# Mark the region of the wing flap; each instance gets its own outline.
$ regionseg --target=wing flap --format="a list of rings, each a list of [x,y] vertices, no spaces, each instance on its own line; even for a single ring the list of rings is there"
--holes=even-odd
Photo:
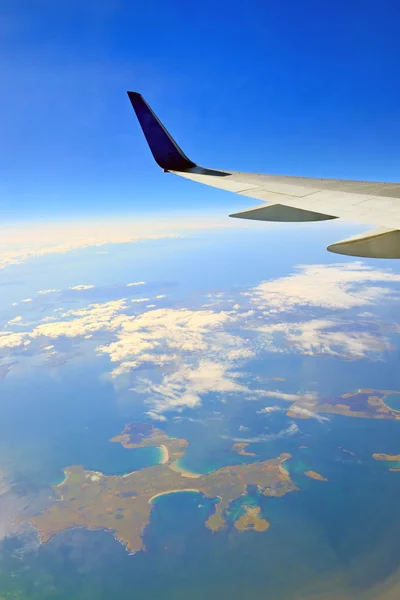
[[[230,215],[231,217],[249,219],[261,221],[288,222],[302,222],[321,221],[334,219],[338,217],[301,209],[300,209],[278,204],[272,204],[267,206],[264,205],[233,214]]]
[[[327,249],[331,252],[344,255],[369,258],[382,258],[389,259],[400,258],[400,230],[392,229],[392,230],[382,227],[351,237],[331,245]]]

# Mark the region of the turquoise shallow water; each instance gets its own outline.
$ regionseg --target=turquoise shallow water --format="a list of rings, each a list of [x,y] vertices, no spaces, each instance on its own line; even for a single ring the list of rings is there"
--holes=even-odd
[[[385,398],[385,403],[391,408],[397,411],[400,411],[400,394],[391,394]]]

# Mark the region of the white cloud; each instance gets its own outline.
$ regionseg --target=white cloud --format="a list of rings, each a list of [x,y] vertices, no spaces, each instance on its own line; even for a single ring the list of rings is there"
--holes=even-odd
[[[276,406],[268,406],[256,412],[259,414],[269,414],[275,412],[281,411],[282,409],[282,407]]]
[[[201,404],[201,397],[205,394],[212,392],[221,393],[247,393],[247,388],[237,383],[235,379],[235,374],[231,372],[228,365],[212,362],[208,360],[200,360],[196,366],[185,364],[170,374],[165,376],[160,384],[147,380],[143,381],[140,391],[148,396],[154,411],[158,413],[170,410],[179,410],[185,407],[193,408]]]
[[[152,222],[150,229],[128,221],[120,222],[116,221],[105,223],[90,221],[78,223],[52,223],[51,227],[38,225],[26,227],[22,225],[13,228],[9,227],[2,230],[2,238],[0,242],[0,269],[13,265],[17,265],[29,259],[38,258],[52,254],[62,254],[76,250],[93,247],[99,247],[108,244],[137,243],[146,240],[156,240],[166,238],[179,238],[180,234],[171,232],[174,228],[171,223],[162,222],[158,223]]]
[[[166,297],[166,295],[164,294],[159,295],[155,296],[156,299],[162,299]]]
[[[0,349],[15,349],[19,347],[23,347],[25,342],[27,341],[27,335],[24,333],[12,333],[0,331]]]
[[[200,310],[196,311],[187,309],[158,309],[143,313],[135,317],[127,317],[121,321],[116,341],[99,347],[98,352],[109,355],[110,359],[120,364],[113,370],[113,377],[125,374],[142,365],[169,365],[167,373],[162,375],[161,382],[154,382],[135,375],[135,389],[147,395],[157,413],[170,409],[180,409],[184,406],[193,407],[200,403],[202,395],[211,392],[222,393],[247,392],[247,388],[237,382],[232,366],[237,361],[250,358],[254,353],[240,336],[234,336],[224,331],[224,327],[233,321],[229,313]]]
[[[41,290],[37,291],[37,294],[42,295],[48,294],[51,293],[57,293],[61,291],[60,289],[43,289],[45,290]]]
[[[146,282],[142,281],[137,281],[139,282],[132,282],[127,284],[127,287],[129,287],[141,285],[145,285]]]
[[[248,438],[236,437],[229,438],[236,442],[240,442],[251,443],[272,441],[283,438],[287,437],[291,437],[299,433],[300,429],[296,423],[292,422],[287,428],[283,429],[276,433],[268,434],[264,434]],[[220,436],[225,438],[228,436]]]
[[[58,321],[46,322],[39,325],[30,332],[30,336],[34,338],[42,337],[55,338],[64,336],[72,338],[86,335],[103,330],[112,332],[119,328],[121,321],[125,317],[119,313],[128,306],[125,299],[100,304],[91,304],[86,308],[67,311],[61,314]]]
[[[390,343],[382,334],[378,334],[354,330],[346,330],[346,322],[339,323],[333,320],[317,319],[295,323],[286,322],[258,327],[258,331],[263,334],[266,348],[272,351],[284,351],[281,345],[275,343],[275,334],[284,334],[285,345],[293,351],[308,355],[327,355],[339,358],[346,358],[361,359],[373,354],[379,354],[392,349]]]
[[[8,321],[8,325],[16,324],[21,322],[22,320],[22,316],[16,316],[16,317]]]
[[[20,301],[24,303],[29,303],[33,301],[33,299],[31,298],[27,298]]]
[[[326,422],[331,420],[329,418],[318,414],[309,408],[302,406],[298,405],[294,405],[290,407],[290,412],[291,416],[296,415],[301,418],[313,418],[320,422]]]
[[[69,289],[77,291],[82,291],[90,289],[92,289],[96,286],[89,284],[90,285],[84,284],[80,284],[69,288]]]
[[[303,314],[298,322],[283,320],[281,311],[304,305],[314,295],[307,287],[309,282],[319,278],[319,286],[323,287],[324,277],[329,279],[328,291],[332,297],[327,299],[322,291],[310,306],[321,309],[344,308],[387,298],[391,293],[390,289],[371,285],[371,281],[398,281],[394,275],[385,271],[375,271],[358,263],[341,265],[301,267],[296,275],[261,284],[247,292],[251,303],[262,307],[262,316],[257,308],[240,312],[233,310],[170,308],[147,310],[141,305],[136,309],[144,311],[137,315],[127,314],[134,308],[128,299],[90,304],[84,308],[68,310],[57,308],[56,316],[46,317],[29,332],[20,333],[0,332],[0,348],[14,349],[41,338],[41,346],[61,337],[88,339],[101,339],[96,352],[108,356],[113,365],[112,378],[122,377],[121,384],[131,386],[138,392],[146,396],[150,411],[157,415],[166,411],[198,406],[203,396],[209,393],[218,393],[222,401],[226,401],[225,394],[240,393],[249,398],[262,396],[293,402],[303,409],[311,411],[315,397],[313,393],[293,394],[268,390],[249,390],[239,378],[243,362],[270,352],[297,352],[305,354],[325,354],[342,358],[362,358],[380,353],[390,348],[385,338],[365,330],[359,331],[349,327],[342,316],[339,322],[332,317],[319,319]],[[264,302],[271,302],[275,308],[264,310]],[[145,303],[149,298],[135,298],[132,302]],[[74,289],[87,289],[92,286],[81,284]],[[349,281],[349,272],[354,274],[356,283]],[[273,412],[274,407],[265,407],[263,413]],[[344,276],[341,282],[338,272],[343,267]],[[280,323],[276,318],[280,312]]]
[[[149,411],[145,414],[149,417],[154,420],[164,422],[168,419],[163,415],[159,414],[153,411]]]
[[[358,261],[351,263],[340,263],[329,265],[304,265],[296,268],[296,272],[288,276],[273,280],[263,282],[245,294],[260,308],[277,311],[292,311],[302,307],[318,307],[328,309],[343,310],[372,304],[385,297],[393,297],[393,291],[388,287],[378,287],[376,282],[388,284],[400,281],[400,276],[390,271],[375,269]]]

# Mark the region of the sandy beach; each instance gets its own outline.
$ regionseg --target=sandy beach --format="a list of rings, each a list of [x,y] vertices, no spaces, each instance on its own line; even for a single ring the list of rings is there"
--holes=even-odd
[[[179,460],[171,464],[170,467],[174,471],[179,473],[184,477],[195,479],[201,477],[201,474],[194,473],[187,470],[181,467],[180,462]]]
[[[168,462],[169,458],[169,453],[167,447],[164,445],[163,445],[159,447],[161,454],[160,460],[159,464],[164,464]]]
[[[161,496],[175,493],[186,492],[190,492],[199,493],[199,489],[190,488],[186,488],[188,489],[168,490],[164,491],[157,494],[151,497],[148,502],[150,505],[153,501],[153,500]]]

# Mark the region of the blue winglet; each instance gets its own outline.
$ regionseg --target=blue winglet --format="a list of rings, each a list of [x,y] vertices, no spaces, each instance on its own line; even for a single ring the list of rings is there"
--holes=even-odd
[[[183,152],[176,143],[140,94],[135,92],[128,92],[128,95],[146,139],[155,160],[162,169],[176,171],[183,171],[197,166]]]

